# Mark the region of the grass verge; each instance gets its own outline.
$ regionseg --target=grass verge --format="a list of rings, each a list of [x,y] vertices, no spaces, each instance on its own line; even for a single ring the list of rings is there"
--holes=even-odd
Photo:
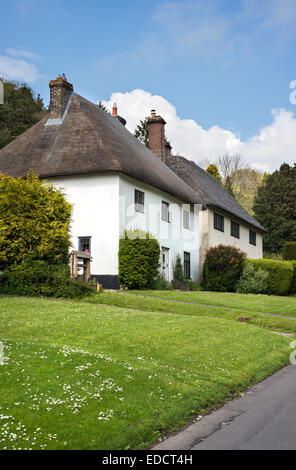
[[[270,313],[283,315],[296,316],[296,296],[273,296],[249,294],[227,293],[218,292],[200,291],[184,292],[176,290],[170,291],[157,291],[130,291],[130,293],[185,301],[200,303],[210,305],[222,306],[249,311]]]
[[[4,344],[5,363],[0,366],[0,416],[1,420],[0,449],[110,449],[145,448],[166,433],[177,429],[198,414],[206,413],[287,364],[289,359],[289,340],[253,326],[228,321],[223,319],[143,311],[77,302],[0,296],[1,340]]]
[[[212,307],[205,305],[195,305],[168,301],[155,298],[144,297],[131,293],[105,292],[107,293],[97,294],[91,297],[83,299],[84,302],[95,304],[102,304],[151,312],[163,312],[203,317],[220,318],[230,320],[235,320],[241,317],[247,317],[249,324],[275,331],[296,334],[296,320],[269,316],[258,313],[254,311],[228,307],[224,308],[216,307]],[[191,301],[191,297],[187,297],[187,301]],[[220,293],[216,293],[218,298]]]

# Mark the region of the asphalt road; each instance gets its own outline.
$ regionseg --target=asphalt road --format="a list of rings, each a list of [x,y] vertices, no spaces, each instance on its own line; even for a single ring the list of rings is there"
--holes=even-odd
[[[251,389],[240,399],[231,401],[222,408],[194,423],[181,432],[170,437],[153,448],[158,449],[226,450],[296,450],[296,366],[291,365],[282,369],[278,372]]]

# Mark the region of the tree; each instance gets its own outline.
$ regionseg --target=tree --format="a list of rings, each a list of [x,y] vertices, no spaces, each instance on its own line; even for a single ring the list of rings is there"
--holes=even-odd
[[[183,264],[181,258],[179,254],[177,254],[176,257],[175,261],[173,265],[173,276],[174,280],[183,281],[184,283],[185,279],[185,275],[184,273]]]
[[[235,171],[231,174],[231,181],[235,199],[253,216],[253,209],[254,199],[257,193],[259,187],[263,181],[263,173],[255,169],[249,168],[242,168]]]
[[[262,185],[258,188],[258,192],[255,198],[253,208],[256,219],[262,224],[266,231],[263,237],[263,242],[264,250],[271,253],[280,253],[286,241],[295,241],[296,239],[296,164],[292,167],[285,163],[281,165],[280,169],[269,175],[264,176]]]
[[[227,176],[224,184],[223,185],[227,192],[234,198],[235,198],[235,196],[232,183],[231,176]]]
[[[47,111],[45,110],[43,102],[39,95],[35,99],[32,89],[25,84],[20,85],[16,82],[4,81],[4,103],[0,107],[0,149],[5,146],[36,123],[46,115]]]
[[[210,175],[216,179],[221,183],[222,181],[222,179],[219,173],[217,166],[214,164],[209,164],[207,168],[206,167],[206,172],[210,174]]]
[[[247,164],[243,162],[242,157],[239,155],[232,155],[226,154],[222,156],[219,156],[215,162],[219,171],[222,176],[222,179],[225,184],[227,177],[231,177],[231,175],[239,169],[248,167],[248,165]]]
[[[71,219],[71,204],[66,201],[63,192],[44,181],[40,181],[37,176],[29,173],[26,179],[0,175],[0,265],[2,269],[10,266],[19,264],[29,257],[33,257],[55,263],[67,263],[70,244],[69,228]]]
[[[149,148],[149,142],[148,123],[148,118],[147,116],[144,120],[140,120],[140,122],[136,128],[134,134],[134,136],[140,140],[145,146]]]

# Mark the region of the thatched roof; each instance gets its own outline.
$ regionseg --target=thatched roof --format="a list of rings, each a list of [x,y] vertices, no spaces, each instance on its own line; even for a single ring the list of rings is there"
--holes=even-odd
[[[0,172],[17,177],[25,177],[30,169],[43,178],[70,175],[93,174],[107,172],[120,172],[149,184],[166,192],[187,203],[202,203],[197,193],[192,189],[156,156],[137,139],[116,119],[97,106],[77,94],[72,94],[64,115],[62,119],[54,120],[47,116],[0,151]]]
[[[264,229],[260,223],[253,217],[232,197],[216,179],[193,162],[181,156],[171,156],[166,159],[167,165],[195,191],[198,198],[202,200],[204,204],[221,210],[264,232]]]

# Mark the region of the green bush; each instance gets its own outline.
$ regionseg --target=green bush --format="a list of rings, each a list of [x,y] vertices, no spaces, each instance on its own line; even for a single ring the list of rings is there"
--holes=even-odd
[[[236,292],[241,293],[245,293],[264,294],[267,292],[268,278],[268,272],[262,269],[255,270],[252,264],[248,264],[243,267],[243,272],[236,286]]]
[[[120,239],[119,248],[119,280],[122,285],[132,289],[140,289],[145,288],[157,277],[159,269],[160,247],[158,241],[147,232],[144,236],[141,232],[141,236],[131,237],[126,231],[124,237]],[[134,234],[138,234],[136,230]]]
[[[293,267],[294,272],[292,281],[291,286],[290,292],[292,293],[296,293],[296,261],[291,261],[290,263]]]
[[[204,265],[203,278],[203,283],[206,290],[222,292],[235,291],[235,286],[241,275],[243,268],[243,264],[246,258],[246,254],[234,246],[223,245],[221,244],[215,247],[212,247],[207,251]]]
[[[172,289],[186,291],[188,291],[188,286],[186,282],[185,281],[181,281],[176,279],[173,279],[170,284]]]
[[[266,293],[270,295],[287,295],[290,291],[294,272],[293,271],[293,266],[291,262],[280,261],[267,259],[248,259],[246,262],[247,265],[252,265],[255,270],[263,269],[263,270],[268,272],[268,276],[267,283]]]
[[[27,178],[16,178],[0,175],[0,265],[2,269],[15,265],[20,265],[26,258],[36,254],[37,258],[53,264],[68,263],[68,252],[71,245],[69,228],[70,228],[72,206],[66,200],[62,191],[43,180],[39,180],[37,176],[29,173]]]
[[[75,280],[71,279],[68,265],[62,264],[50,264],[45,261],[35,260],[30,257],[26,259],[23,263],[17,266],[12,266],[6,269],[0,277],[0,293],[5,294],[17,295],[55,297],[74,298],[84,297],[93,293],[93,289],[87,284],[80,280]]]
[[[296,241],[294,242],[286,242],[283,247],[283,259],[286,260],[296,260]]]
[[[152,290],[171,290],[172,288],[170,284],[163,276],[159,275],[156,278],[146,285],[147,289]]]
[[[190,280],[186,280],[185,282],[187,286],[189,291],[201,291],[202,289],[200,284],[194,281]]]
[[[173,276],[174,280],[180,281],[183,282],[185,281],[185,277],[184,273],[183,264],[181,258],[179,254],[177,254],[175,260],[175,261],[173,264]]]

